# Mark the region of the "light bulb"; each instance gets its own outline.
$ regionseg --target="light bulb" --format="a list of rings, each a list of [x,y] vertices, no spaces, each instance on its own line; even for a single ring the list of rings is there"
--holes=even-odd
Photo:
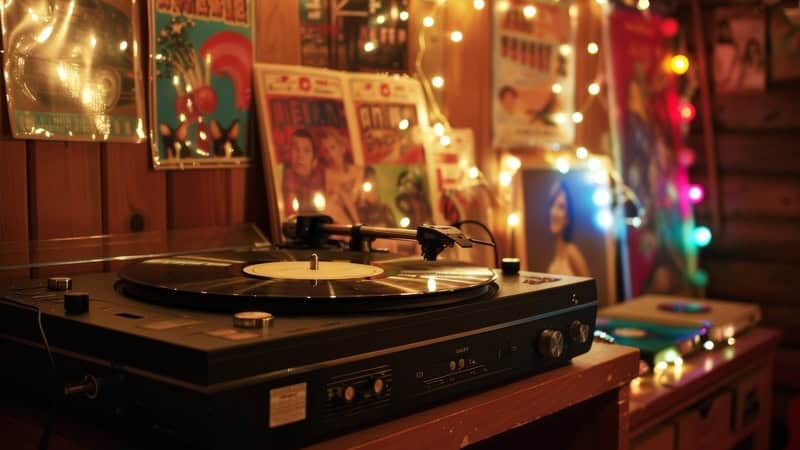
[[[499,184],[504,187],[507,187],[511,185],[513,176],[510,172],[505,171],[501,171],[499,175]]]
[[[682,121],[686,122],[690,122],[695,118],[696,114],[696,110],[693,104],[686,102],[682,102],[679,108],[679,114]]]
[[[326,201],[325,197],[322,193],[318,192],[313,196],[313,197],[312,201],[314,205],[315,208],[319,211],[321,211],[325,209],[326,205]]]
[[[444,135],[445,131],[445,127],[444,126],[441,122],[436,122],[438,123],[434,124],[433,129],[435,135],[440,137]]]
[[[459,31],[455,30],[457,31],[453,31],[450,33],[450,37],[451,41],[457,43],[462,41],[463,39],[463,33]]]
[[[648,0],[638,0],[636,7],[641,11],[647,10],[650,6],[650,1]]]
[[[423,18],[423,22],[422,22],[424,27],[429,28],[434,26],[435,22],[434,18],[430,16],[427,16]]]
[[[560,94],[563,90],[563,86],[559,83],[553,83],[551,87],[551,91],[555,94]]]
[[[403,131],[408,129],[410,125],[410,123],[408,119],[402,119],[399,123],[398,127],[399,127],[400,130],[404,130]]]
[[[400,20],[402,21],[406,21],[409,19],[409,15],[408,11],[401,11],[399,15]]]
[[[597,213],[596,217],[596,221],[598,226],[603,229],[609,229],[613,224],[613,215],[609,209],[603,209]]]
[[[531,5],[528,5],[523,8],[523,14],[525,18],[530,19],[534,18],[537,14],[537,10],[535,6]]]
[[[670,58],[669,66],[672,72],[678,75],[682,75],[686,73],[689,69],[690,64],[688,57],[682,54],[676,54]]]
[[[383,15],[378,15],[376,18],[376,23],[380,25],[384,24],[386,21],[386,17]]]
[[[513,212],[508,215],[507,220],[508,225],[513,228],[519,226],[520,222],[520,218],[518,213],[517,212]]]
[[[595,205],[601,207],[607,206],[611,204],[611,194],[609,190],[601,188],[594,191],[592,198],[592,200]]]
[[[511,170],[515,172],[520,169],[522,164],[520,158],[517,157],[512,155],[509,155],[506,159],[506,164]]]
[[[431,83],[434,88],[440,89],[444,87],[445,81],[443,77],[439,75],[436,76],[435,76],[431,79]]]
[[[409,227],[410,223],[410,218],[406,217],[402,217],[400,221],[400,225],[402,228],[406,228]]]
[[[572,121],[577,124],[582,122],[584,118],[583,114],[580,112],[575,111],[571,116]]]
[[[439,141],[440,145],[444,146],[445,147],[449,146],[452,142],[452,138],[450,136],[444,135],[443,137],[442,135]]]
[[[585,159],[587,158],[589,153],[587,148],[582,146],[576,149],[576,154],[577,158],[581,159]]]
[[[587,51],[589,54],[594,55],[598,53],[599,51],[599,45],[595,42],[591,42],[587,44]]]
[[[368,193],[372,191],[373,189],[373,184],[369,181],[365,181],[362,186],[362,190],[366,193]]]
[[[474,9],[478,10],[482,10],[484,9],[486,4],[485,1],[486,0],[474,0],[473,3],[473,5]]]
[[[375,50],[377,47],[376,43],[372,41],[368,41],[364,44],[364,48],[363,46],[365,52],[369,53]]]
[[[561,157],[556,160],[555,165],[556,168],[560,173],[565,174],[569,172],[570,168],[570,164],[569,160],[565,157]]]
[[[595,96],[599,94],[600,92],[600,85],[596,82],[592,82],[594,83],[589,84],[587,90],[589,94]]]
[[[695,204],[702,202],[704,195],[704,191],[702,186],[696,184],[690,186],[688,190],[688,197],[691,202]]]
[[[693,234],[693,239],[695,244],[699,247],[705,247],[710,244],[712,238],[712,234],[709,228],[705,226],[699,226],[694,229]]]
[[[468,170],[467,174],[470,179],[476,179],[478,178],[480,173],[478,168],[474,166],[473,166],[468,169]]]
[[[561,44],[559,47],[559,52],[562,56],[566,57],[570,55],[572,51],[572,47],[568,44]]]

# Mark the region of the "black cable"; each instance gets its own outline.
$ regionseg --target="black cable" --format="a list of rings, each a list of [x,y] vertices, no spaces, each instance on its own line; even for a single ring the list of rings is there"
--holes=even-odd
[[[476,220],[470,219],[465,219],[452,223],[451,226],[461,229],[462,225],[468,224],[475,225],[483,229],[488,236],[492,244],[493,252],[494,253],[495,267],[499,268],[501,266],[500,261],[499,255],[497,247],[497,243],[495,238],[488,226],[481,222]]]

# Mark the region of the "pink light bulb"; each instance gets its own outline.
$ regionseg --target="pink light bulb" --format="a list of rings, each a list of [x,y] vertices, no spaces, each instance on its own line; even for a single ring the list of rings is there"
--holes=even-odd
[[[704,197],[704,191],[701,185],[694,184],[689,187],[688,194],[689,200],[694,204],[700,203]]]

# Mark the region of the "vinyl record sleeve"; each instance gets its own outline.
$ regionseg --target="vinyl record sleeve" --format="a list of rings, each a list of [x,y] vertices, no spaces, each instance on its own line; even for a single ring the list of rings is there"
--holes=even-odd
[[[146,138],[140,62],[139,18],[136,2],[129,0],[19,0],[6,3],[0,10],[2,14],[4,69],[10,123],[13,137],[23,139],[48,139],[74,141],[140,142]]]

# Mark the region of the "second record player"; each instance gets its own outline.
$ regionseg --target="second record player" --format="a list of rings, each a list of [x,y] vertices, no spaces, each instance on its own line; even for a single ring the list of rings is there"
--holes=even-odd
[[[87,405],[126,413],[146,426],[167,430],[194,446],[217,448],[282,448],[299,445],[564,364],[591,347],[597,307],[595,283],[592,279],[531,273],[504,274],[463,263],[434,260],[444,246],[470,241],[450,227],[422,227],[413,231],[423,247],[424,258],[325,247],[326,240],[289,249],[279,246],[153,257],[132,264],[118,272],[11,283],[0,290],[0,341],[4,351],[21,363],[17,373],[25,384],[43,383],[49,350],[62,379],[84,383]],[[324,228],[318,223],[308,230],[315,236],[324,231],[350,234],[354,239],[387,230]]]

